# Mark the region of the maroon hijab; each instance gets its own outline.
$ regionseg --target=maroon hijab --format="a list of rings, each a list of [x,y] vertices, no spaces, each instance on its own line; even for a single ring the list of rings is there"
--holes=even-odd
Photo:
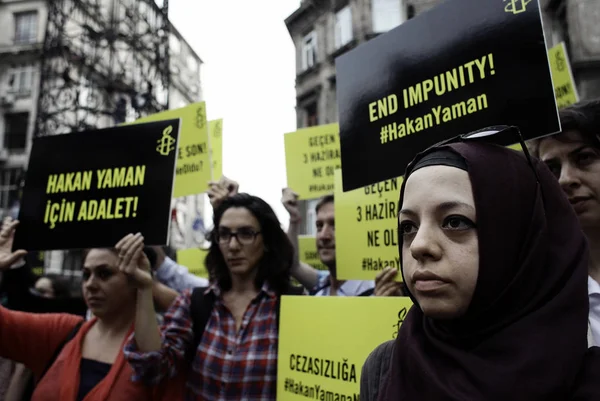
[[[455,400],[460,401],[505,401],[600,400],[600,356],[597,348],[587,351],[588,314],[587,277],[588,261],[588,246],[575,214],[555,178],[541,162],[533,160],[539,183],[533,169],[521,153],[494,145],[470,142],[454,144],[431,149],[417,156],[416,160],[439,149],[450,149],[464,158],[472,185],[477,215],[480,266],[477,285],[469,308],[464,317],[451,321],[435,321],[424,316],[413,297],[414,306],[410,310],[397,338],[389,376],[380,394],[379,401]],[[401,190],[400,205],[403,201],[406,179]],[[404,177],[412,173],[410,165]]]

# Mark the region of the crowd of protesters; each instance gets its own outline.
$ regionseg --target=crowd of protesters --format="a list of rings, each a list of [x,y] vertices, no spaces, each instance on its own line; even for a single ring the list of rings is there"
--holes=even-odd
[[[408,296],[414,302],[395,339],[378,346],[365,361],[361,376],[361,401],[432,400],[600,400],[600,317],[600,101],[589,101],[561,110],[562,133],[525,144],[517,128],[499,125],[460,135],[418,153],[406,169],[400,194],[398,218],[400,269],[386,268],[372,281],[345,281],[337,279],[336,253],[345,251],[336,247],[334,196],[323,197],[316,206],[316,245],[320,260],[327,270],[317,270],[299,260],[298,237],[301,220],[298,198],[292,187],[282,190],[282,202],[290,217],[286,233],[271,206],[257,196],[239,192],[239,184],[226,178],[210,183],[208,193],[214,213],[206,264],[209,280],[192,275],[163,247],[145,246],[143,233],[130,233],[109,249],[85,249],[82,254],[81,298],[59,276],[34,277],[25,260],[26,250],[12,251],[12,240],[19,221],[6,218],[0,233],[1,294],[0,319],[0,400],[15,401],[249,400],[276,400],[278,345],[281,297],[285,295],[324,296]],[[521,153],[495,144],[497,137],[508,135],[523,146]]]

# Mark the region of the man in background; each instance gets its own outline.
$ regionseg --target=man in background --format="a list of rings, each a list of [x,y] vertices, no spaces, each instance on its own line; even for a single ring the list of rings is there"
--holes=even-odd
[[[296,251],[294,264],[292,270],[292,276],[308,290],[310,295],[321,296],[402,296],[402,283],[395,282],[395,277],[398,273],[396,269],[388,267],[378,274],[374,282],[354,280],[343,281],[337,279],[337,267],[336,252],[334,196],[329,194],[321,198],[315,207],[316,215],[316,226],[317,232],[316,237],[318,254],[321,261],[329,269],[326,271],[318,270],[299,260],[298,233],[301,220],[301,216],[298,204],[298,195],[289,188],[283,189],[282,202],[290,216],[288,235],[293,244]]]

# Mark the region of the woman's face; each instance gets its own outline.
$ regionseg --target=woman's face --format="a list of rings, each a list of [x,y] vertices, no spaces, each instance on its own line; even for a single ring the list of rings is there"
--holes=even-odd
[[[457,168],[445,166],[427,166],[419,169],[410,175],[406,183],[403,202],[399,216],[399,229],[402,236],[402,268],[406,284],[426,316],[436,319],[453,319],[464,315],[470,304],[477,282],[479,267],[478,240],[476,228],[476,212],[471,183],[467,172]]]
[[[264,245],[259,222],[248,209],[241,207],[231,207],[225,211],[219,223],[218,232],[219,247],[232,276],[247,277],[253,276],[260,261],[264,253]]]
[[[135,304],[135,289],[129,282],[127,276],[118,270],[118,256],[113,251],[106,249],[91,249],[85,259],[83,269],[83,279],[82,288],[84,297],[89,308],[94,315],[101,318],[121,313],[125,308],[129,308]]]
[[[549,168],[557,178],[578,216],[584,230],[590,230],[597,231],[600,226],[600,149],[587,144],[581,134],[576,131],[568,131],[559,135],[566,141],[560,141],[553,137],[546,138],[541,141],[539,148],[539,155],[541,160],[546,163]]]
[[[55,294],[54,293],[54,289],[52,281],[48,278],[47,277],[43,277],[39,279],[38,279],[35,284],[35,289],[42,297],[47,298],[54,298]]]

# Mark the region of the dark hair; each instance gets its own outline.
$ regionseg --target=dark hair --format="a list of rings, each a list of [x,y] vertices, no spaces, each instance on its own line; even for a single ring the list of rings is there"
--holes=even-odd
[[[600,114],[600,99],[594,99],[596,100],[584,101],[560,110],[559,114],[562,130],[562,132],[550,137],[563,142],[570,142],[570,139],[562,134],[571,131],[575,131],[581,134],[585,143],[595,147],[600,148]],[[539,158],[539,148],[542,141],[548,137],[536,139],[528,142],[528,147],[533,155]]]
[[[328,194],[330,195],[326,195],[321,198],[320,199],[315,207],[315,212],[318,213],[321,208],[325,205],[329,203],[334,203],[334,195],[332,194]]]
[[[46,274],[41,276],[38,280],[44,278],[48,279],[51,282],[55,298],[67,298],[71,297],[70,282],[64,277],[59,275],[53,274]]]
[[[176,261],[177,256],[177,252],[176,249],[169,245],[162,246],[164,254],[168,257],[175,261]]]
[[[146,255],[149,261],[152,270],[153,269],[154,269],[157,262],[157,255],[155,251],[150,247],[148,246],[143,248],[143,251]],[[82,256],[81,260],[82,264],[82,268],[88,253],[94,248],[90,248],[88,249],[84,249],[82,252]],[[118,255],[118,251],[114,248],[102,248],[100,249],[105,249],[113,253]]]
[[[266,281],[276,293],[282,294],[291,286],[290,273],[293,260],[294,249],[272,208],[263,199],[244,193],[239,193],[225,199],[214,211],[213,222],[214,227],[210,234],[211,242],[205,263],[212,280],[216,281],[223,292],[231,288],[231,277],[216,237],[221,219],[226,210],[232,207],[245,208],[258,220],[265,248],[265,252],[259,264],[255,284],[258,289]]]

